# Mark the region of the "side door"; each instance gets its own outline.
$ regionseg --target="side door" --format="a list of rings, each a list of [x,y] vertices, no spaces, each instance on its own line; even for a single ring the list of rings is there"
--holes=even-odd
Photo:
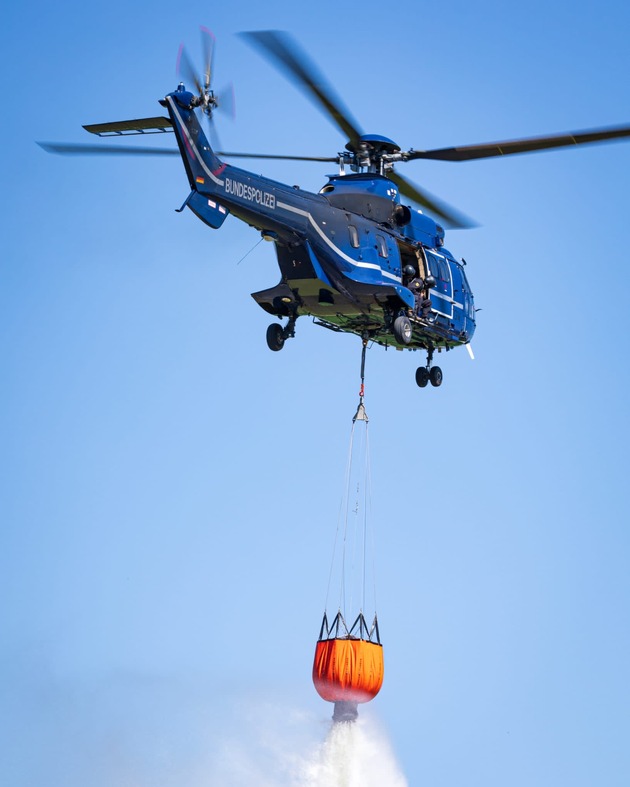
[[[453,287],[452,276],[449,261],[446,257],[432,250],[425,249],[429,272],[435,278],[436,286],[430,290],[429,296],[432,302],[432,311],[450,320],[453,318]]]

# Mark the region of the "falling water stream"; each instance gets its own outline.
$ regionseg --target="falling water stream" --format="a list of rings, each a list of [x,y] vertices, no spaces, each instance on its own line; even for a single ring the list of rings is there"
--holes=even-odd
[[[397,763],[384,732],[368,720],[360,719],[355,723],[333,723],[324,742],[311,761],[305,766],[304,779],[295,783],[309,787],[407,787],[408,783]]]

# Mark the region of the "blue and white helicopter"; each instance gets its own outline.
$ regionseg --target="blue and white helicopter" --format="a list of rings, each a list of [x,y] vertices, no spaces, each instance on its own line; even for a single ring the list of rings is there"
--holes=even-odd
[[[180,210],[186,207],[210,227],[219,229],[229,214],[256,228],[264,239],[274,242],[281,276],[279,284],[251,295],[265,311],[279,319],[267,328],[267,345],[276,352],[294,335],[297,317],[311,315],[319,326],[359,335],[363,341],[362,377],[367,343],[426,351],[426,363],[415,371],[419,387],[442,384],[441,368],[433,364],[433,353],[463,345],[469,349],[476,325],[474,299],[463,266],[444,246],[444,227],[461,228],[473,225],[467,218],[393,171],[396,164],[419,159],[463,161],[629,137],[630,126],[441,149],[404,151],[392,140],[376,134],[364,134],[308,59],[287,35],[274,30],[242,34],[300,85],[339,128],[347,139],[344,151],[331,158],[220,152],[212,146],[200,123],[200,114],[212,120],[214,112],[226,103],[212,88],[214,37],[202,27],[205,66],[202,81],[182,48],[179,61],[184,78],[195,85],[196,93],[188,91],[183,82],[160,102],[169,116],[83,126],[87,131],[105,137],[174,132],[179,149],[40,143],[48,151],[60,153],[100,153],[181,154],[191,190]],[[239,157],[337,162],[339,169],[316,194],[228,165],[222,159]],[[401,201],[401,196],[427,210],[436,219]]]

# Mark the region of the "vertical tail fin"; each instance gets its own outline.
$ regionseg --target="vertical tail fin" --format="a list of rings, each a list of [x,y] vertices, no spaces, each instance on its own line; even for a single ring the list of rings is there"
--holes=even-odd
[[[163,104],[168,109],[181,154],[188,176],[191,189],[210,194],[215,193],[218,187],[223,188],[223,181],[221,175],[226,165],[218,158],[204,132],[194,110],[196,97],[180,85],[177,91],[166,96]]]

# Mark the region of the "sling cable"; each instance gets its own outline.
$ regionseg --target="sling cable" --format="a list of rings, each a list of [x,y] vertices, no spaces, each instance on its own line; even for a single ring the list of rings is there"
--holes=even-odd
[[[313,682],[318,693],[324,700],[334,703],[333,721],[338,722],[354,722],[358,715],[358,704],[372,700],[380,690],[383,680],[383,649],[381,644],[377,616],[375,610],[372,624],[368,625],[365,615],[367,588],[371,581],[372,601],[376,611],[376,595],[374,571],[374,551],[373,534],[368,526],[371,505],[368,430],[368,419],[364,404],[364,383],[365,359],[368,337],[364,335],[361,368],[361,385],[358,408],[352,422],[344,491],[340,509],[329,577],[324,614],[316,647],[313,666]],[[327,611],[332,589],[338,592],[335,604],[337,612],[330,620]]]

